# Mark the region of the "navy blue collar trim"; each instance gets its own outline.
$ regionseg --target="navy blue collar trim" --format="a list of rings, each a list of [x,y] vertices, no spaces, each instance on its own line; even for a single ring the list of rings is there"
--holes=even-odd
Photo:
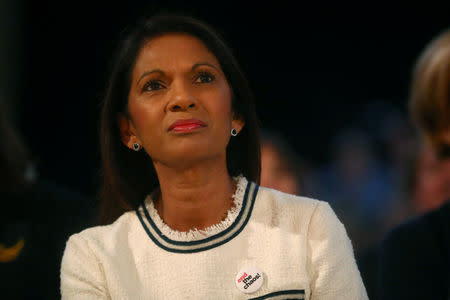
[[[162,233],[151,218],[144,202],[136,209],[136,213],[142,226],[152,241],[161,248],[170,252],[181,253],[191,253],[203,251],[217,247],[229,241],[235,237],[244,229],[250,218],[254,205],[255,200],[258,192],[259,186],[252,182],[248,182],[246,187],[241,209],[238,215],[232,224],[224,230],[214,235],[204,239],[186,242],[173,240],[162,234]]]

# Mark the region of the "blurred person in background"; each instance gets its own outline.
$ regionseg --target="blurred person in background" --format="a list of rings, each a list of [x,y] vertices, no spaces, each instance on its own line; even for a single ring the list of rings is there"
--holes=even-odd
[[[353,242],[356,253],[373,244],[381,234],[381,225],[384,221],[385,211],[389,208],[392,195],[392,185],[385,166],[381,164],[374,150],[370,135],[361,129],[344,129],[335,136],[331,145],[332,159],[329,165],[318,171],[315,181],[315,193],[318,193],[318,197],[327,201],[333,206],[337,214],[345,225]]]
[[[30,154],[9,118],[11,114],[7,113],[6,106],[0,101],[0,177],[0,200],[1,204],[0,217],[0,299],[59,299],[59,270],[65,243],[70,234],[77,232],[91,224],[94,208],[83,196],[43,179],[38,176]]]
[[[433,152],[426,153],[422,156],[418,169],[416,190],[412,201],[419,211],[428,210],[439,207],[393,229],[385,239],[382,244],[379,257],[379,282],[377,293],[378,299],[437,299],[448,300],[450,296],[450,196],[448,192],[450,184],[448,184],[450,153],[450,32],[448,29],[429,44],[419,58],[414,71],[411,89],[410,106],[410,112],[426,143]]]
[[[368,103],[362,110],[357,112],[355,121],[359,126],[368,132],[373,139],[374,143],[373,148],[377,153],[378,158],[383,161],[390,170],[391,176],[394,180],[398,177],[403,175],[405,167],[409,165],[411,157],[416,156],[417,140],[415,132],[407,113],[400,109],[390,102],[386,100],[376,100]]]
[[[399,178],[398,182],[400,193],[397,194],[399,198],[389,216],[385,216],[387,224],[390,229],[409,218],[417,216],[437,208],[447,201],[450,197],[450,160],[443,159],[439,159],[429,144],[425,143],[417,146],[413,155],[409,159],[402,173],[398,173]]]
[[[304,161],[302,162],[294,150],[280,134],[274,132],[264,131],[261,136],[261,185],[267,187],[271,188],[290,194],[300,195],[303,191],[302,184],[302,180],[307,171]]]
[[[437,208],[446,202],[450,197],[450,159],[442,159],[436,156],[432,149],[427,145],[423,145],[416,163],[416,173],[413,192],[411,196],[412,206],[412,213],[416,215],[430,211]]]

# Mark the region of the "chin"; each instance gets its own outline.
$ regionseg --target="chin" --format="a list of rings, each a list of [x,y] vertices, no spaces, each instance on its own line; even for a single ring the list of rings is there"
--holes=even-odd
[[[186,167],[210,160],[220,159],[222,155],[226,159],[226,154],[225,149],[222,151],[218,151],[210,147],[204,147],[206,146],[201,147],[197,145],[190,147],[184,147],[180,149],[170,151],[170,158],[166,154],[166,161],[170,161],[172,165],[179,166],[186,166]]]

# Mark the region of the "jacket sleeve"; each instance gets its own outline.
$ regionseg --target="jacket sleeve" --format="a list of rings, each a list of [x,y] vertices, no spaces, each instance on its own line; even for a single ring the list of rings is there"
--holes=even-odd
[[[368,299],[367,294],[354,258],[353,249],[343,224],[340,222],[328,203],[320,201],[312,215],[308,229],[308,238],[307,246],[309,273],[311,277],[311,300],[346,299],[359,300]]]
[[[63,257],[61,267],[61,293],[62,299],[109,299],[105,281],[105,277],[100,263],[94,253],[89,246],[88,242],[80,235],[77,234],[70,237],[67,243]]]

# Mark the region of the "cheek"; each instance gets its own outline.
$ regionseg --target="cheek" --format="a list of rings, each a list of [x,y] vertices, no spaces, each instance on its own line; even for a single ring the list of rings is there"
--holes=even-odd
[[[212,110],[217,119],[221,121],[221,125],[227,127],[231,127],[232,116],[231,99],[231,93],[228,85],[223,85],[215,94],[210,97],[217,100],[212,102],[216,105],[211,105],[210,110],[211,112]]]
[[[157,113],[152,105],[148,105],[147,103],[141,102],[130,102],[129,107],[129,111],[138,136],[145,144],[148,137],[158,135],[156,128],[160,128],[154,124],[159,123]]]

